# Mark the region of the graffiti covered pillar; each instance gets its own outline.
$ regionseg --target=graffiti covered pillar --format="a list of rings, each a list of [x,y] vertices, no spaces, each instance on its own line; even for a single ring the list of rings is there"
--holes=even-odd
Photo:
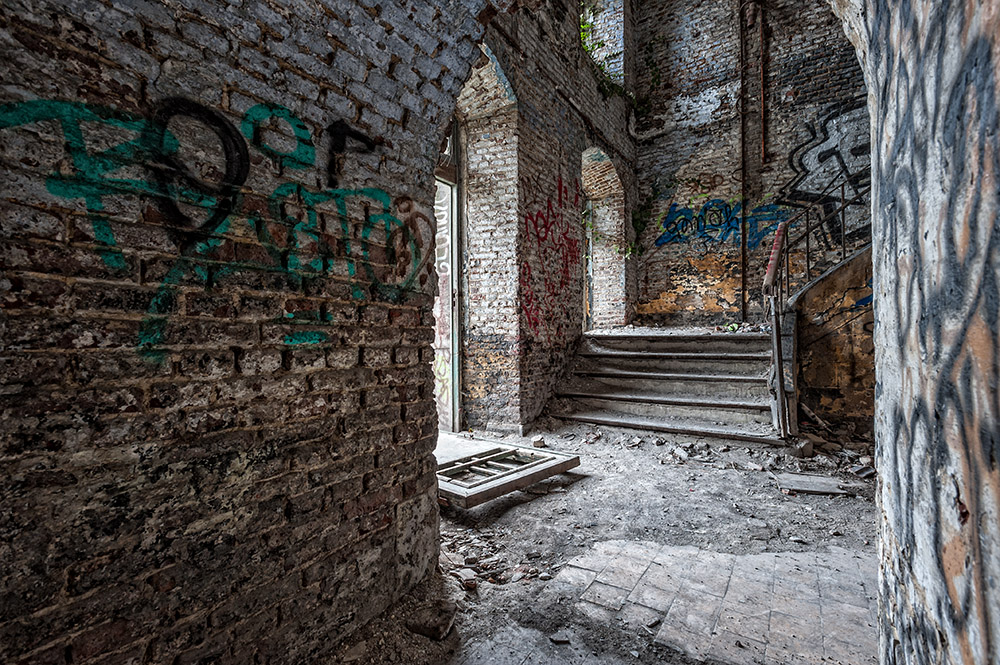
[[[1000,662],[1000,337],[1000,153],[998,147],[1000,68],[1000,6],[995,2],[961,2],[882,0],[837,0],[832,3],[845,21],[867,71],[873,127],[874,294],[876,313],[876,426],[882,519],[880,542],[881,570],[882,662],[895,664],[956,663],[979,665]]]

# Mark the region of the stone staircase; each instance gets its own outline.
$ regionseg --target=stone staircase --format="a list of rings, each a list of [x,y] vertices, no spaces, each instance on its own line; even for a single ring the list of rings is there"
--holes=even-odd
[[[772,425],[772,404],[767,378],[771,360],[770,335],[762,333],[684,334],[665,330],[652,332],[594,332],[585,334],[569,375],[559,387],[549,407],[549,414],[562,419],[594,424],[648,430],[670,434],[747,441],[775,445],[785,445]]]

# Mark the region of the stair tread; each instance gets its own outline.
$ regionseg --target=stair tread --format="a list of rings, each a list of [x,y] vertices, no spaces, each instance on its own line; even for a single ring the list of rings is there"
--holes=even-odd
[[[646,352],[616,351],[580,351],[577,356],[587,357],[631,358],[640,359],[682,359],[705,360],[763,360],[768,361],[772,358],[770,353],[750,353],[678,352]]]
[[[767,432],[753,432],[751,427],[729,427],[722,425],[712,425],[694,420],[683,419],[657,419],[610,411],[575,411],[571,413],[551,414],[558,418],[609,426],[659,431],[668,433],[696,435],[756,442],[782,446],[786,443],[777,437],[777,433],[769,428]]]
[[[685,397],[657,394],[620,391],[567,389],[558,391],[558,396],[562,397],[599,399],[654,403],[666,405],[687,406],[697,406],[711,408],[732,408],[762,410],[770,410],[770,403],[762,401],[726,400],[701,399],[689,396]]]
[[[691,334],[687,333],[679,334],[673,334],[668,329],[663,332],[631,333],[598,333],[590,332],[584,333],[584,337],[591,340],[611,339],[616,340],[626,340],[630,339],[641,340],[682,341],[763,341],[770,340],[770,333],[739,333],[713,334]]]
[[[704,381],[766,383],[767,379],[763,376],[680,373],[669,373],[650,371],[618,370],[607,369],[593,369],[589,370],[577,370],[572,373],[579,376],[598,376],[628,378],[674,380]]]

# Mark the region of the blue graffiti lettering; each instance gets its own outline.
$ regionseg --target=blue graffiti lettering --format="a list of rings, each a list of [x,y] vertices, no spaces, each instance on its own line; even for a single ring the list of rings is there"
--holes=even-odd
[[[667,213],[660,222],[662,233],[654,243],[658,247],[669,244],[677,244],[698,241],[709,243],[723,243],[730,242],[739,246],[743,202],[738,202],[733,205],[721,199],[713,199],[704,204],[697,214],[693,209],[672,203]],[[765,238],[775,232],[779,224],[788,218],[788,210],[776,204],[768,204],[753,209],[747,216],[747,245],[750,250],[755,250]]]

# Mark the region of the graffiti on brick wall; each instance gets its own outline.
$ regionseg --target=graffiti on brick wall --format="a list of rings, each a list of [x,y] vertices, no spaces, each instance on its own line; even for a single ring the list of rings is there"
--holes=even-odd
[[[566,292],[570,285],[578,286],[581,279],[581,225],[571,222],[581,205],[580,181],[575,181],[572,190],[559,175],[556,185],[557,193],[543,201],[537,200],[528,203],[524,221],[528,256],[535,256],[535,269],[529,260],[522,261],[519,272],[519,282],[522,304],[522,312],[528,327],[536,337],[544,341],[556,339],[562,330],[562,326],[572,319],[569,310],[572,306]],[[539,191],[532,183],[522,179],[522,190],[527,191]],[[565,209],[572,206],[570,215]]]
[[[822,206],[826,216],[823,226],[819,228],[816,240],[829,248],[837,246],[841,233],[842,217],[835,213],[841,204],[841,182],[845,185],[845,198],[849,200],[862,193],[870,180],[870,144],[867,106],[862,101],[846,110],[840,109],[827,114],[819,124],[805,124],[808,138],[792,150],[789,156],[789,164],[795,174],[778,194],[778,200],[789,207]],[[867,234],[870,221],[870,205],[866,196],[849,208],[845,214],[845,231],[848,239]]]
[[[325,168],[329,189],[314,191],[293,180],[279,184],[263,204],[241,190],[251,172],[250,148],[275,162],[282,173],[315,168],[317,153],[312,134],[304,122],[283,106],[263,103],[246,111],[239,130],[222,113],[187,99],[170,98],[159,103],[150,118],[101,106],[68,101],[37,100],[0,105],[0,130],[41,123],[57,124],[66,155],[46,180],[46,189],[54,196],[83,202],[103,261],[113,275],[127,269],[105,205],[108,197],[138,197],[151,200],[161,212],[171,240],[176,244],[179,256],[163,278],[139,334],[140,351],[151,357],[160,358],[177,285],[192,274],[205,283],[217,284],[233,271],[255,268],[279,273],[299,286],[305,278],[347,273],[354,297],[396,302],[423,279],[429,254],[424,254],[434,224],[409,197],[394,199],[378,188],[342,189],[336,186],[346,152],[373,152],[378,143],[339,120],[326,129],[331,138]],[[172,128],[178,121],[196,125],[203,140],[221,146],[219,162],[199,172],[187,165],[178,132]],[[249,257],[225,250],[233,224],[246,223],[264,251]],[[97,128],[128,134],[132,137],[104,149],[90,149],[87,135]],[[264,129],[283,122],[291,131],[296,147],[284,150],[271,145]],[[286,313],[283,323],[332,324],[330,314],[305,311]],[[325,332],[313,330],[286,335],[287,344],[313,344],[328,340]],[[352,220],[362,220],[359,234]]]
[[[662,232],[655,242],[657,248],[669,244],[696,243],[707,245],[730,243],[737,246],[741,246],[741,228],[744,204],[739,201],[732,203],[719,199],[712,199],[696,210],[672,202],[667,213],[658,223]],[[767,204],[753,209],[747,215],[747,245],[750,250],[755,250],[765,238],[774,233],[780,223],[788,218],[788,210],[778,204]]]
[[[789,156],[789,163],[795,175],[781,191],[779,198],[791,205],[812,204],[839,205],[839,190],[831,192],[829,186],[831,182],[846,181],[856,195],[868,178],[871,148],[869,134],[868,110],[862,101],[850,109],[834,111],[826,116],[818,126],[807,124],[808,139],[793,149]]]

